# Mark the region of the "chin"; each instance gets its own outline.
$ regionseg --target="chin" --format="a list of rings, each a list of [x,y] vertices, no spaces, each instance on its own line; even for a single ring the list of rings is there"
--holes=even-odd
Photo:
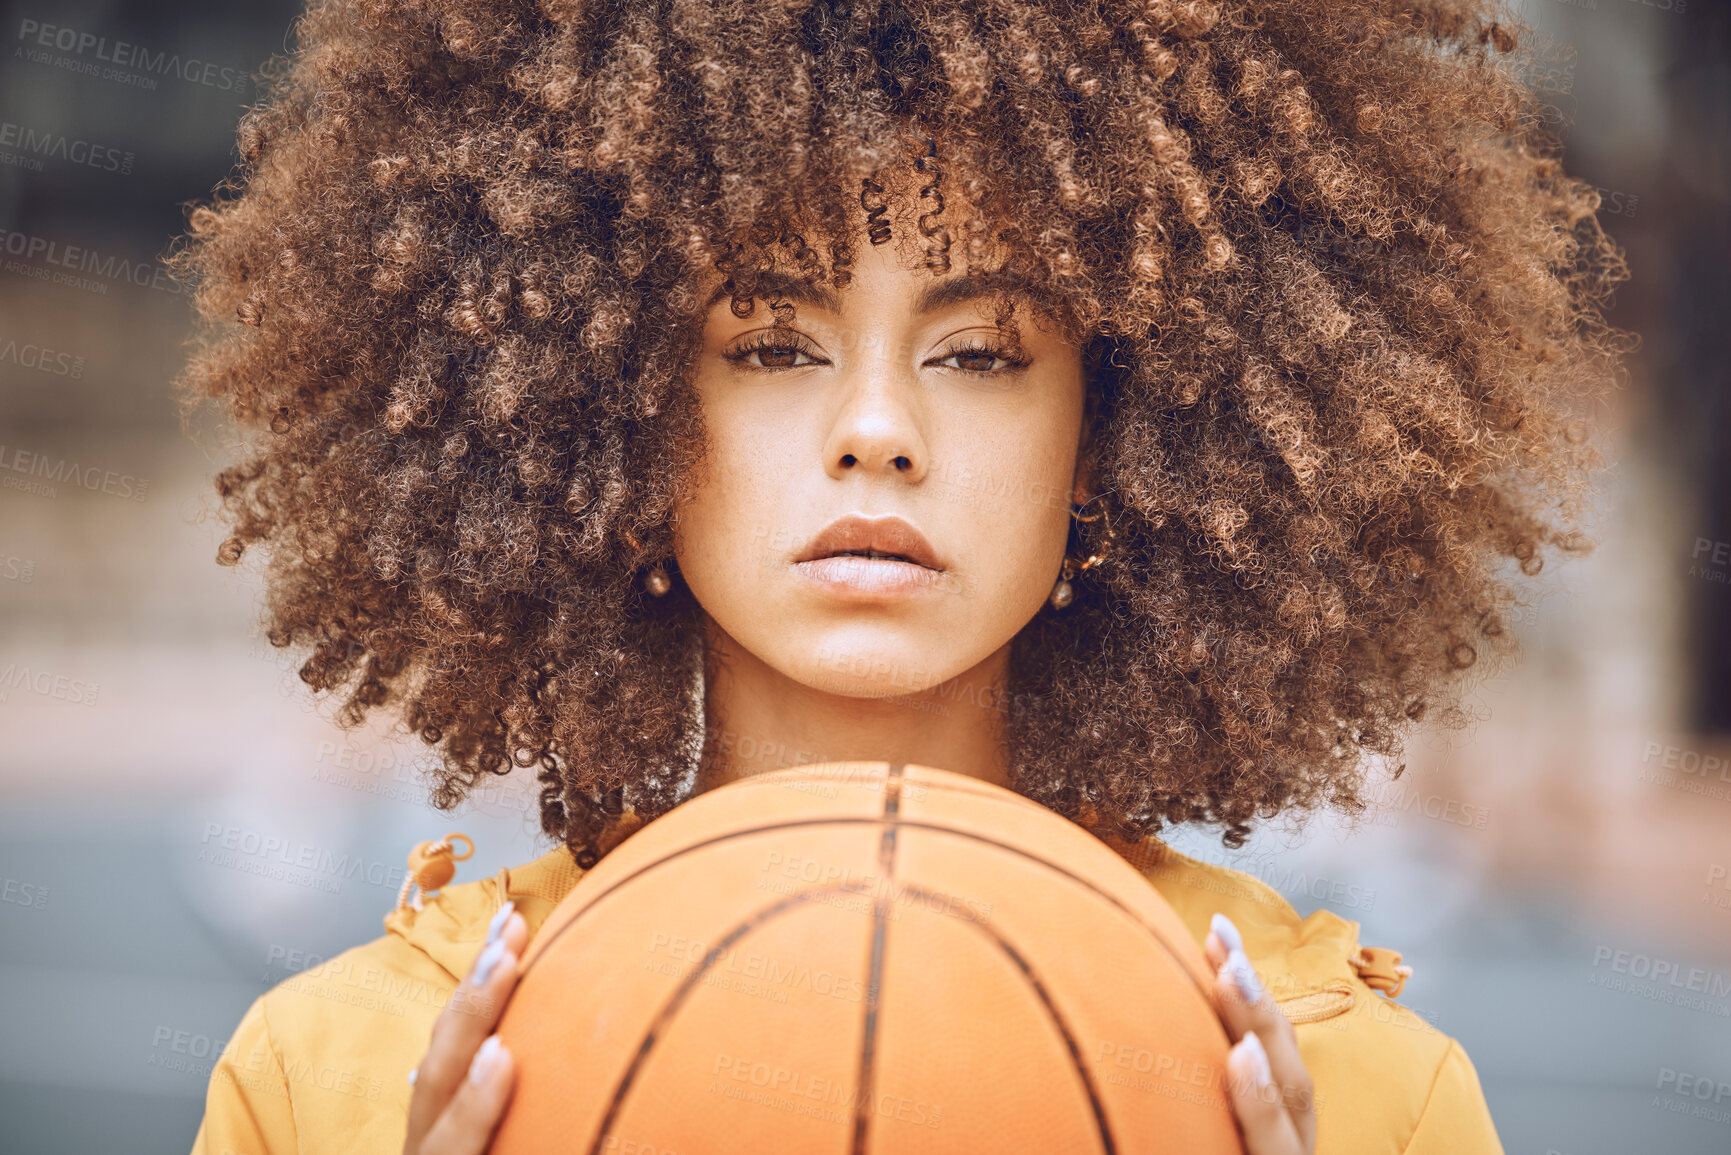
[[[886,698],[913,694],[950,680],[973,664],[953,653],[953,641],[929,636],[926,631],[889,630],[893,637],[860,638],[858,629],[814,634],[812,644],[789,653],[785,642],[778,646],[790,660],[780,667],[798,682],[826,692],[864,698]]]
[[[802,685],[853,698],[900,698],[946,682],[972,667],[986,655],[957,654],[956,639],[961,633],[953,622],[933,629],[901,629],[880,624],[862,629],[812,630],[803,644],[777,639],[774,645],[782,659],[771,664]]]

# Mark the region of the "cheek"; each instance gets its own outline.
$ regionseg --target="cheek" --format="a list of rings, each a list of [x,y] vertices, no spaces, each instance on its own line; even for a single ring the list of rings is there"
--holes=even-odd
[[[1070,489],[1075,465],[1074,442],[1021,427],[996,430],[997,437],[982,440],[969,452],[968,483],[954,488],[965,516],[955,519],[967,537],[972,572],[988,603],[1007,616],[1029,616],[1050,593],[1065,551],[1069,523]]]
[[[705,456],[696,482],[675,509],[674,546],[679,568],[701,603],[707,606],[747,597],[773,550],[783,545],[784,528],[771,516],[781,504],[787,473],[786,464],[774,456],[778,447],[766,443],[748,427],[722,413],[706,419]]]
[[[710,575],[726,571],[731,544],[726,529],[739,518],[738,504],[749,496],[738,487],[736,471],[718,456],[712,440],[698,478],[674,509],[674,551],[681,573],[697,594],[708,584]]]
[[[1019,484],[1002,495],[980,520],[981,546],[998,557],[1003,581],[1019,588],[1042,586],[1041,598],[1049,591],[1065,552],[1068,523],[1068,475],[1045,471],[1029,473]]]

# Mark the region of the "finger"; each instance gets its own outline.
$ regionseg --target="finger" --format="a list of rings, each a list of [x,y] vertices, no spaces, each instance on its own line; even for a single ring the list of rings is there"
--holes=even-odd
[[[1237,951],[1217,974],[1215,996],[1228,1036],[1236,1043],[1252,1032],[1258,1035],[1269,1061],[1273,1075],[1290,1109],[1308,1114],[1313,1111],[1311,1078],[1300,1054],[1295,1029],[1254,976],[1254,971]],[[1247,995],[1245,981],[1257,984]]]
[[[1223,916],[1216,915],[1210,937],[1218,940],[1218,947],[1225,952],[1216,974],[1215,1000],[1230,1039],[1237,1043],[1253,1031],[1265,1053],[1276,1085],[1299,1133],[1308,1145],[1314,1139],[1315,1125],[1313,1081],[1301,1056],[1295,1029],[1266,990],[1244,951],[1238,930]]]
[[[415,1075],[415,1091],[411,1099],[407,1135],[410,1146],[430,1131],[458,1088],[483,1040],[493,1031],[505,1001],[517,979],[517,961],[529,938],[523,917],[513,910],[498,927],[498,933],[483,945],[469,974],[458,986],[435,1023],[429,1047]]]
[[[1305,1155],[1310,1149],[1300,1135],[1277,1087],[1268,1056],[1257,1033],[1249,1031],[1230,1053],[1227,1066],[1232,1104],[1244,1138],[1247,1155]]]
[[[461,1084],[419,1149],[419,1155],[480,1155],[488,1146],[510,1096],[515,1073],[513,1056],[493,1034],[479,1047]]]
[[[1244,951],[1240,933],[1230,920],[1223,915],[1215,914],[1204,944],[1205,952],[1215,969],[1215,997],[1222,1020],[1233,1042],[1237,1042],[1246,1030],[1253,1029],[1260,1024],[1259,1009],[1279,1015]]]
[[[1204,951],[1210,968],[1217,972],[1228,956],[1228,949],[1215,931],[1211,930],[1204,940]]]
[[[470,973],[458,986],[435,1024],[429,1049],[417,1072],[415,1093],[411,1101],[408,1136],[412,1139],[428,1132],[457,1089],[481,1043],[492,1032],[507,996],[516,983],[517,959],[527,941],[527,927],[521,915],[512,910],[503,924],[494,923]]]

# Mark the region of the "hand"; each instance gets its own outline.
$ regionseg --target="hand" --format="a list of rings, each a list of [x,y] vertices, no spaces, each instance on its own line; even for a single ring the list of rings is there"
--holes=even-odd
[[[410,1105],[404,1155],[478,1155],[486,1149],[509,1098],[514,1081],[514,1060],[492,1031],[518,978],[518,960],[529,936],[524,918],[508,902],[490,922],[488,939],[471,974],[460,984],[434,1025],[428,1051],[411,1079],[416,1087]]]
[[[1299,1053],[1295,1030],[1263,988],[1244,953],[1239,932],[1227,917],[1216,913],[1204,945],[1206,957],[1216,971],[1215,998],[1220,1015],[1234,1044],[1228,1057],[1227,1072],[1232,1104],[1242,1132],[1248,1155],[1312,1155],[1315,1149],[1316,1123],[1312,1081]]]

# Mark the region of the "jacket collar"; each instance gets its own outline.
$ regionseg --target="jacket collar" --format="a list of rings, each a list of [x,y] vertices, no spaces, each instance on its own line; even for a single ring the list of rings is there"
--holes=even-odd
[[[1358,950],[1358,924],[1322,909],[1302,918],[1280,893],[1248,874],[1193,859],[1149,836],[1136,845],[1107,837],[1106,843],[1152,883],[1178,915],[1199,945],[1205,939],[1213,913],[1224,913],[1241,930],[1246,953],[1287,1016],[1295,1022],[1314,1021],[1347,1011],[1356,1000],[1355,970],[1349,961]],[[507,898],[522,912],[532,939],[555,906],[573,889],[584,873],[565,846],[559,846],[527,864],[502,870],[494,877],[446,887],[424,899],[421,910],[397,909],[385,917],[385,930],[425,953],[454,977],[465,975],[485,938],[487,922]]]
[[[1212,916],[1218,912],[1232,920],[1242,935],[1247,955],[1287,1017],[1296,1023],[1325,1018],[1349,1010],[1356,999],[1356,972],[1350,961],[1358,950],[1359,924],[1322,908],[1303,918],[1280,893],[1249,874],[1190,858],[1149,835],[1136,845],[1107,837],[1106,843],[1146,877],[1173,909],[1199,944],[1209,932]]]
[[[393,909],[383,920],[387,936],[396,936],[428,957],[458,980],[470,969],[485,939],[488,922],[508,898],[524,916],[531,939],[559,901],[572,890],[583,874],[567,847],[561,845],[529,863],[502,870],[493,877],[445,887],[421,898],[420,910],[408,905]]]

